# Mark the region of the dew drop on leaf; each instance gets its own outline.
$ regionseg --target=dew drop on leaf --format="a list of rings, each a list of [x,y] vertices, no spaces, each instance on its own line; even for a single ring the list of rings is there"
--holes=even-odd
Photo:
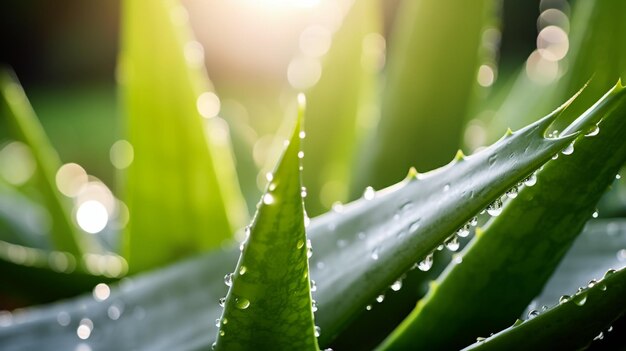
[[[564,149],[560,152],[564,155],[571,155],[574,151],[574,143],[572,142]]]
[[[400,279],[398,280],[396,280],[391,286],[391,290],[395,291],[399,291],[402,287],[402,280]]]
[[[610,269],[605,273],[604,278],[605,279],[609,277],[615,273],[617,271],[614,269]]]
[[[567,302],[572,298],[568,295],[564,295],[559,298],[559,304],[562,304]]]
[[[376,297],[376,301],[379,303],[382,303],[384,301],[385,295],[383,294],[381,294]]]
[[[503,206],[502,202],[500,198],[497,198],[493,203],[488,206],[487,211],[488,214],[494,217],[499,216],[502,211],[502,206]]]
[[[595,125],[585,134],[585,137],[592,137],[598,135],[600,130],[599,126]]]
[[[263,196],[263,203],[267,205],[270,205],[274,203],[274,198],[271,194],[267,193]]]
[[[592,213],[592,217],[594,218],[598,218],[599,214],[598,210],[597,209]]]
[[[534,186],[537,182],[537,178],[536,173],[533,173],[524,180],[524,185],[530,187]]]
[[[304,247],[304,242],[303,240],[299,240],[297,243],[296,247],[298,248],[296,249],[300,249]]]
[[[538,316],[540,314],[539,311],[532,309],[534,310],[529,311],[528,315],[528,319],[531,319]]]
[[[574,296],[574,298],[573,299],[575,304],[579,306],[583,306],[586,302],[587,298],[587,294],[581,294]]]
[[[422,271],[426,271],[430,270],[433,264],[433,253],[429,253],[424,259],[418,263],[418,268]]]
[[[476,227],[478,223],[478,219],[476,216],[472,218],[469,223],[470,223],[470,225],[475,227],[475,225]]]
[[[315,337],[319,337],[320,336],[321,328],[319,326],[315,326],[315,328],[313,329],[315,329],[314,333]]]
[[[373,308],[372,307],[371,305],[367,305],[366,308],[367,311],[369,311]]]
[[[594,287],[597,283],[598,282],[594,279],[590,280],[587,286],[589,287],[587,288],[591,288]]]
[[[378,260],[379,256],[378,252],[378,248],[376,248],[372,251],[371,256],[371,258],[374,260]]]
[[[244,265],[242,265],[239,270],[239,275],[244,275],[247,271],[247,267]]]
[[[310,291],[313,292],[317,291],[317,288],[315,280],[310,280]]]
[[[219,303],[220,307],[224,307],[225,305],[226,299],[227,298],[223,297],[219,299]]]
[[[250,301],[247,299],[243,297],[235,297],[235,307],[242,310],[247,309],[250,305]]]
[[[232,284],[232,278],[233,274],[231,273],[229,273],[224,276],[224,281],[225,285],[230,287]]]
[[[456,234],[460,237],[466,237],[469,235],[470,231],[470,225],[471,224],[467,223],[457,230]]]
[[[513,186],[513,187],[509,189],[506,193],[506,196],[511,199],[513,199],[517,197],[518,196],[519,190],[517,186]]]
[[[376,193],[372,186],[367,186],[369,187],[366,187],[363,194],[363,198],[366,200],[371,200],[375,198]]]
[[[444,243],[447,249],[451,251],[456,251],[459,249],[460,245],[459,241],[457,236],[453,234],[453,235],[448,238]]]

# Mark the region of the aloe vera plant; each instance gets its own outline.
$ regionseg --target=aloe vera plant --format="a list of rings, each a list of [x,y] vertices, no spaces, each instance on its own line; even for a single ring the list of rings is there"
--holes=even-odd
[[[222,350],[417,349],[421,350],[486,349],[578,349],[602,344],[602,337],[623,347],[626,282],[624,269],[626,232],[623,219],[597,219],[596,206],[605,192],[616,192],[619,171],[626,160],[626,91],[620,81],[599,98],[597,89],[583,89],[546,116],[518,130],[507,130],[498,141],[467,156],[460,150],[446,165],[423,174],[410,167],[406,178],[390,186],[392,177],[382,166],[363,174],[365,167],[357,167],[353,185],[343,183],[337,199],[347,199],[347,188],[373,178],[357,200],[333,205],[332,210],[310,219],[303,204],[308,192],[316,193],[311,205],[321,211],[320,193],[327,182],[348,181],[347,172],[356,160],[371,165],[393,162],[393,155],[376,147],[395,148],[394,129],[409,135],[439,135],[426,130],[434,121],[407,120],[395,112],[411,108],[413,92],[425,99],[427,84],[415,93],[400,72],[411,63],[400,49],[390,51],[390,86],[382,95],[382,133],[376,143],[363,137],[356,114],[372,96],[377,71],[353,69],[356,86],[341,99],[332,99],[330,75],[311,90],[313,118],[335,110],[321,102],[345,100],[340,123],[351,143],[324,163],[325,155],[342,142],[341,135],[329,134],[325,148],[316,148],[329,117],[312,121],[315,133],[306,134],[304,94],[298,94],[298,114],[284,144],[281,157],[267,179],[249,226],[238,230],[246,221],[224,120],[217,116],[219,98],[197,58],[202,46],[191,39],[185,10],[177,2],[125,0],[120,75],[126,111],[124,136],[132,147],[135,159],[121,174],[123,189],[118,196],[129,205],[129,226],[106,229],[125,244],[117,248],[75,227],[72,203],[57,191],[54,174],[61,165],[16,80],[2,78],[2,116],[18,128],[7,137],[22,141],[31,151],[37,164],[37,180],[22,186],[0,183],[0,273],[8,283],[0,285],[0,296],[17,296],[29,300],[22,308],[0,312],[0,347],[4,350]],[[463,100],[448,109],[447,117],[463,119],[470,103],[480,32],[491,19],[492,1],[481,1],[472,17],[463,52],[472,65],[456,68],[464,77],[453,95]],[[338,36],[340,41],[380,39],[374,0],[353,5]],[[427,44],[423,27],[408,26],[411,15],[453,10],[452,1],[432,4],[424,0],[407,7],[394,32],[398,46],[417,49]],[[56,224],[50,230],[18,213],[36,210],[39,191]],[[325,64],[335,73],[344,57],[340,46],[332,48]],[[429,56],[434,66],[454,48],[448,47]],[[441,41],[460,34],[442,23]],[[400,163],[424,150],[404,150]],[[59,256],[75,265],[59,270]],[[55,288],[50,298],[40,289],[46,284]],[[354,341],[354,329],[369,336]],[[309,168],[307,156],[320,151]],[[426,162],[442,162],[435,152]],[[457,136],[464,127],[459,122],[453,134]],[[329,172],[340,162],[341,172]],[[444,90],[448,83],[439,81],[437,87]],[[439,150],[444,156],[452,143]],[[316,184],[305,189],[307,178]],[[111,273],[111,268],[122,265],[122,270]],[[429,286],[425,296],[418,287]],[[157,32],[161,41],[149,40]],[[414,132],[415,124],[426,129]],[[317,178],[318,167],[326,172]]]

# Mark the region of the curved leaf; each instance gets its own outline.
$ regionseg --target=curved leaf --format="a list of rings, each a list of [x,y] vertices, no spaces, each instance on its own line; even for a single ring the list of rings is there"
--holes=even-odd
[[[550,161],[537,175],[537,185],[526,187],[504,209],[501,215],[490,223],[484,232],[480,233],[458,258],[462,263],[451,264],[412,313],[384,343],[381,349],[403,349],[410,347],[429,349],[454,349],[468,344],[478,336],[500,329],[512,323],[544,285],[592,213],[603,192],[614,179],[615,175],[626,159],[626,145],[621,138],[626,131],[626,92],[621,85],[617,85],[589,110],[596,112],[590,120],[587,113],[571,124],[570,128],[597,123],[600,118],[607,117],[598,124],[602,132],[596,137],[578,137],[573,154],[560,156],[557,160]],[[439,328],[445,324],[445,333]],[[569,127],[563,133],[570,133]]]
[[[611,323],[626,313],[626,302],[624,298],[626,294],[626,270],[622,269],[616,272],[612,269],[601,279],[565,301],[533,318],[523,322],[519,321],[512,326],[488,338],[468,347],[463,350],[547,350],[564,349],[571,350],[585,348],[602,332],[610,327]]]

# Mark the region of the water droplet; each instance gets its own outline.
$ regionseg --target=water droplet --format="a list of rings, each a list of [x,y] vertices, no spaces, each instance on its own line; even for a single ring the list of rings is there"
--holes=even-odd
[[[59,312],[57,316],[57,322],[62,326],[66,326],[70,324],[71,320],[69,313],[62,311],[63,312]]]
[[[598,218],[599,214],[598,210],[597,209],[592,213],[592,217],[594,218]]]
[[[211,346],[212,350],[215,350],[217,345],[216,341],[215,343],[214,341]]]
[[[378,260],[379,256],[378,252],[378,248],[376,248],[372,251],[371,256],[371,258],[374,260]]]
[[[604,278],[605,279],[609,277],[615,273],[617,271],[614,269],[610,269],[605,273]]]
[[[321,328],[319,326],[315,326],[314,330],[315,329],[314,335],[315,333],[315,337],[319,337],[320,336]]]
[[[476,340],[478,342],[483,342],[487,339],[484,337],[477,337]]]
[[[564,155],[571,155],[574,151],[574,143],[572,142],[564,149],[560,152]]]
[[[529,311],[528,315],[528,319],[531,319],[538,316],[540,314],[539,311],[532,309],[534,310]]]
[[[266,193],[263,197],[263,203],[267,205],[270,205],[274,203],[274,198],[270,193]]]
[[[506,193],[506,196],[511,199],[513,199],[517,197],[518,196],[519,190],[517,186],[513,186],[513,187],[509,189]]]
[[[273,180],[273,174],[271,172],[267,172],[266,175],[266,179],[269,183],[270,182]]]
[[[239,270],[239,275],[244,275],[247,271],[247,267],[244,265],[242,265]]]
[[[495,217],[501,214],[503,205],[501,199],[499,198],[487,207],[487,211],[489,215]]]
[[[367,311],[369,311],[373,308],[372,307],[371,305],[367,305],[366,308]]]
[[[366,187],[363,194],[363,198],[366,200],[371,200],[375,198],[376,193],[373,187],[369,186],[367,187]]]
[[[433,264],[433,253],[429,253],[424,259],[418,263],[418,268],[422,271],[426,271],[430,270]]]
[[[615,178],[616,180],[620,180],[621,179],[621,175],[619,173],[617,174],[616,174]]]
[[[274,182],[272,182],[271,184],[270,182],[268,189],[269,191],[273,191],[276,190],[277,186],[278,185]]]
[[[536,173],[533,173],[524,180],[524,185],[528,187],[530,187],[534,186],[537,182],[537,178]]]
[[[477,217],[473,217],[470,221],[470,223],[469,221],[470,225],[475,227],[475,225],[476,227],[478,223],[478,219]]]
[[[306,229],[310,224],[310,219],[306,213],[304,215],[304,225]]]
[[[224,282],[226,286],[232,286],[232,281],[233,273],[229,273],[224,276]]]
[[[224,307],[225,306],[226,298],[227,297],[223,297],[219,299],[219,303],[220,307]]]
[[[446,184],[443,189],[444,193],[445,192],[449,191],[450,187],[450,185],[448,184]]]
[[[306,135],[305,131],[300,131],[299,134],[299,138],[301,139],[303,139],[307,136]]]
[[[594,279],[593,279],[589,281],[587,287],[590,288],[594,287],[597,283],[598,282]]]
[[[80,321],[79,326],[78,326],[76,331],[77,335],[80,339],[85,340],[89,338],[94,327],[93,323],[90,319],[86,318],[85,318]]]
[[[607,330],[607,332],[612,332],[613,330],[613,326],[609,326]]]
[[[217,320],[216,318],[215,325],[217,327],[219,327],[221,322],[220,321],[219,317]]]
[[[235,297],[235,307],[236,307],[243,310],[248,308],[250,305],[250,301],[247,299],[243,297]]]
[[[436,250],[441,251],[444,249],[444,245],[443,244],[439,245],[436,249]]]
[[[379,303],[382,303],[384,301],[385,295],[383,294],[381,294],[376,297],[376,301]]]
[[[297,249],[300,249],[304,247],[304,241],[302,240],[298,240],[296,247],[297,245]]]
[[[398,280],[396,280],[391,286],[391,290],[395,291],[399,291],[402,287],[402,280],[400,279]]]
[[[245,247],[245,243],[243,242],[239,245],[239,249],[242,253]]]
[[[460,237],[466,237],[469,235],[470,231],[470,225],[471,224],[467,223],[466,224],[457,230],[456,234]]]
[[[310,291],[313,292],[317,291],[317,288],[315,280],[310,280]]]
[[[579,294],[575,296],[574,297],[573,299],[577,306],[583,306],[586,302],[587,298],[587,294]]]
[[[228,319],[226,318],[224,318],[222,322],[223,325],[226,325],[228,323]]]
[[[307,191],[306,187],[301,187],[301,196],[302,198],[306,198],[307,196]]]
[[[604,339],[604,334],[605,333],[601,332],[592,340],[600,340]]]
[[[451,251],[456,251],[459,249],[460,245],[459,241],[457,236],[453,234],[453,235],[448,238],[444,243],[446,248]]]
[[[409,228],[409,232],[413,233],[417,231],[420,226],[419,220],[410,224]]]
[[[343,204],[340,202],[336,202],[332,204],[332,210],[337,213],[342,213],[344,209]]]
[[[544,305],[542,305],[541,310],[545,312],[546,311],[548,310],[548,306]]]
[[[554,160],[558,159],[559,156],[558,152],[556,155],[555,153],[552,157],[552,160]]]
[[[219,335],[222,336],[226,335],[225,334],[225,332],[223,329],[219,331]]]
[[[315,300],[312,300],[312,310],[313,312],[317,312],[318,309],[317,304]]]
[[[559,298],[559,304],[563,304],[569,301],[572,298],[568,295],[564,295]]]
[[[585,135],[585,137],[591,137],[595,136],[599,134],[600,129],[598,125],[594,125]]]
[[[299,151],[297,157],[298,155],[298,158],[302,159],[304,157],[304,153],[303,151]]]
[[[461,255],[462,254],[455,254],[453,257],[452,261],[453,263],[458,264],[462,263],[463,259]]]

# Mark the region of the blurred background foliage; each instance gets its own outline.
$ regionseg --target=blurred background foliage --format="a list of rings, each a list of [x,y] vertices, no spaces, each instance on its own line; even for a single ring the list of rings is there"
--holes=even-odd
[[[324,133],[344,133],[352,127],[341,124],[329,129],[324,121],[339,120],[346,123],[361,123],[360,134],[349,138],[356,140],[362,136],[368,120],[377,119],[376,103],[372,101],[381,88],[372,74],[352,70],[383,69],[385,52],[400,1],[363,1],[343,19],[346,10],[323,2],[313,7],[306,1],[290,3],[283,1],[238,1],[230,2],[186,0],[185,4],[196,36],[204,47],[207,71],[221,99],[220,115],[231,125],[240,180],[251,212],[260,193],[266,168],[271,164],[271,146],[293,92],[308,88],[319,80],[318,88],[311,87],[308,122],[307,165],[324,165],[315,171],[305,173],[310,215],[318,214],[336,201],[349,199],[350,166],[343,162],[357,146],[348,143],[325,144]],[[111,147],[120,137],[120,108],[116,102],[115,71],[119,43],[120,3],[115,1],[93,3],[72,0],[61,3],[39,2],[13,2],[5,4],[0,17],[0,61],[14,69],[63,163],[74,162],[115,189],[115,174],[109,156]],[[535,48],[540,1],[518,2],[509,0],[502,3],[502,33],[494,29],[494,40],[502,39],[501,45],[493,44],[499,57],[497,85],[518,67]],[[432,161],[420,161],[418,170],[425,171],[446,162],[461,144],[458,131],[441,132],[438,140],[423,141],[420,147],[439,145],[430,151],[444,150],[442,155]],[[395,162],[393,170],[382,170],[381,180],[362,178],[358,183],[373,183],[379,188],[402,178],[408,169],[407,164]],[[564,2],[553,1],[556,5],[541,5],[563,7],[568,12],[570,7]],[[357,99],[370,105],[356,112]],[[345,21],[345,27],[331,40],[330,35]],[[441,79],[442,86],[447,87],[458,83]],[[498,9],[492,9],[495,28]],[[361,57],[370,62],[359,68]],[[483,96],[490,94],[486,89],[478,93]],[[451,51],[458,43],[446,45]],[[345,114],[346,118],[335,118],[336,114]],[[428,25],[437,25],[437,17]],[[367,35],[362,41],[355,38]],[[446,68],[466,66],[459,64]]]
[[[327,211],[336,203],[357,199],[369,185],[378,190],[402,179],[411,165],[424,172],[447,163],[460,148],[468,154],[498,139],[507,127],[519,128],[550,111],[592,79],[587,93],[572,107],[575,112],[589,105],[626,73],[624,27],[612,25],[623,22],[626,4],[619,1],[514,0],[463,2],[410,1],[250,0],[183,0],[186,11],[174,11],[178,19],[188,17],[195,40],[184,46],[183,53],[169,55],[168,48],[176,45],[168,32],[154,34],[158,39],[141,49],[142,40],[135,41],[135,65],[145,68],[151,61],[142,55],[162,52],[163,62],[184,62],[207,74],[210,79],[199,83],[208,95],[189,113],[213,119],[214,129],[225,133],[207,136],[210,143],[232,143],[236,175],[228,170],[232,165],[213,160],[217,155],[193,155],[216,164],[202,171],[210,177],[238,183],[245,202],[235,193],[233,204],[214,211],[223,213],[220,228],[240,228],[254,211],[271,166],[275,163],[290,125],[282,124],[295,111],[294,96],[303,90],[308,96],[304,168],[307,215],[312,217]],[[106,212],[104,223],[81,223],[76,205],[66,215],[84,231],[98,233],[105,251],[120,252],[123,245],[115,233],[135,224],[127,219],[135,204],[119,202],[118,198],[147,200],[136,194],[126,194],[120,171],[128,168],[130,185],[138,166],[145,171],[167,158],[146,163],[129,153],[127,138],[136,150],[156,148],[157,144],[141,144],[132,133],[134,121],[126,122],[122,102],[142,98],[117,88],[118,84],[137,93],[151,89],[161,93],[158,79],[143,81],[143,88],[124,83],[124,62],[134,53],[120,52],[124,45],[121,29],[132,30],[121,14],[133,13],[119,1],[91,2],[72,0],[62,2],[8,2],[0,13],[0,63],[14,69],[51,143],[64,172],[92,187],[90,198],[99,203],[91,210]],[[21,162],[18,171],[13,166],[25,151],[22,144],[14,142],[7,122],[0,119],[0,190],[7,195],[16,188],[25,193],[35,214],[41,195],[28,189],[39,181],[29,162]],[[625,215],[626,191],[619,185],[600,205],[600,217]],[[159,125],[159,114],[164,111],[158,100],[138,113],[155,133],[168,134],[167,123]],[[170,260],[220,244],[186,237]],[[185,226],[189,233],[207,223],[174,222],[162,226],[144,219],[139,234]],[[51,244],[35,234],[26,245],[49,249]],[[77,189],[57,183],[62,194],[71,198],[77,196]],[[131,272],[165,263],[147,260],[145,266],[131,266]],[[189,191],[184,186],[172,183],[171,194]],[[155,213],[167,214],[169,209],[153,202]],[[140,249],[126,242],[125,257]],[[199,144],[184,136],[174,144]],[[125,265],[115,272],[99,272],[114,277],[125,272]],[[191,148],[167,148],[172,155]],[[26,302],[7,300],[5,308]],[[32,220],[45,224],[45,214]],[[11,211],[7,200],[0,210]],[[173,70],[172,80],[184,74]],[[191,214],[201,206],[185,208]],[[158,47],[159,40],[172,42]]]

